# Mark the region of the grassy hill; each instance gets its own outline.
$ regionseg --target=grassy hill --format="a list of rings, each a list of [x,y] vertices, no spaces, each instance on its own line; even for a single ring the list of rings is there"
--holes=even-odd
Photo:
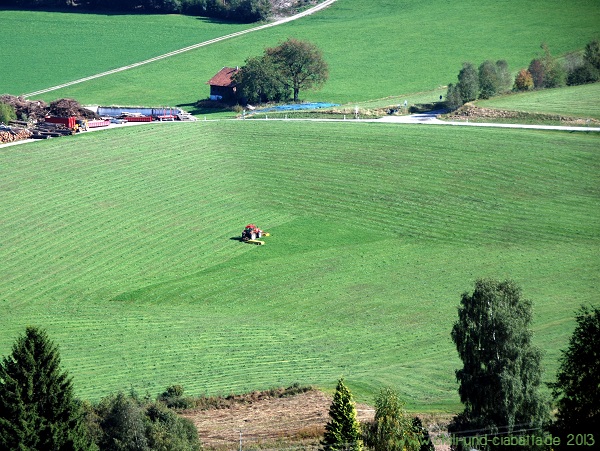
[[[61,97],[74,97],[85,103],[164,105],[189,104],[208,95],[206,81],[223,66],[242,65],[247,57],[261,54],[265,47],[274,45],[290,36],[313,41],[322,48],[331,69],[331,78],[322,91],[300,93],[304,99],[346,103],[430,90],[454,81],[463,61],[472,61],[477,64],[486,59],[506,59],[515,71],[540,54],[539,43],[547,42],[552,52],[558,54],[583,47],[597,33],[600,20],[600,5],[594,0],[561,1],[557,0],[531,0],[526,3],[469,0],[460,2],[437,0],[416,3],[408,0],[338,0],[333,6],[315,16],[210,46],[133,70],[47,94],[42,98],[49,100]],[[41,13],[1,12],[0,17],[10,47],[26,46],[30,56],[14,64],[9,78],[0,82],[0,90],[12,93],[39,89],[176,49],[215,35],[230,33],[236,27],[203,20],[165,16],[82,16],[76,39],[61,39],[58,30],[72,30],[80,15],[45,15]],[[36,33],[21,34],[22,25],[44,20],[50,21],[44,29],[57,34],[49,45],[40,45]],[[52,62],[50,73],[38,70],[42,62]],[[76,52],[78,48],[94,48],[94,52]],[[173,38],[173,27],[181,27]]]
[[[600,106],[598,102],[600,98],[600,82],[588,85],[564,87],[559,89],[548,89],[537,91],[512,94],[507,96],[502,96],[486,100],[477,101],[477,105],[487,107],[532,113],[557,114],[578,117],[600,119]]]
[[[300,382],[331,388],[343,374],[360,400],[367,400],[383,384],[397,385],[414,411],[458,410],[454,369],[460,365],[449,337],[461,293],[471,289],[475,277],[514,278],[534,302],[535,342],[545,350],[546,380],[552,379],[559,353],[574,327],[573,312],[580,303],[597,301],[600,237],[598,135],[547,132],[339,123],[301,123],[266,121],[203,122],[187,124],[161,124],[117,130],[0,149],[3,198],[0,204],[0,262],[0,354],[7,355],[14,338],[29,324],[45,326],[60,345],[64,363],[74,377],[78,395],[95,399],[109,392],[130,387],[155,394],[172,384],[181,383],[190,394],[235,392]],[[261,248],[234,240],[247,222],[255,222],[273,234]]]

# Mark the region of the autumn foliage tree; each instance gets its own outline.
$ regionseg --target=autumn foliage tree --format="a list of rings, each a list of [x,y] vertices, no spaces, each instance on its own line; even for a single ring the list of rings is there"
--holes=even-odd
[[[525,91],[530,90],[534,88],[534,83],[533,78],[530,72],[526,69],[521,69],[515,78],[514,89],[518,91]]]

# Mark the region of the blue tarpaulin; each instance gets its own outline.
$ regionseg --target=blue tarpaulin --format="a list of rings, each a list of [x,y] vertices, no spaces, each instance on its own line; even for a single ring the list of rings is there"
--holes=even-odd
[[[292,111],[313,109],[326,108],[330,107],[339,106],[339,104],[327,103],[303,103],[301,104],[297,104],[283,105],[266,108],[254,111],[254,113],[258,113],[280,111]]]

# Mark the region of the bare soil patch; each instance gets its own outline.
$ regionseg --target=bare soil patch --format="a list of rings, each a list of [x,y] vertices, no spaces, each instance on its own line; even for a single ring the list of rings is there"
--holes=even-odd
[[[333,396],[311,388],[299,394],[287,395],[289,389],[252,393],[221,398],[219,403],[206,404],[204,408],[187,409],[180,414],[194,422],[204,448],[208,450],[238,450],[241,438],[244,450],[317,450],[324,433],[325,426],[329,419],[329,409]],[[437,450],[448,451],[446,433],[451,414],[419,414],[423,424],[429,431]],[[367,404],[357,403],[358,420],[362,423],[372,421],[375,413],[373,407]]]
[[[316,390],[312,390],[294,396],[279,398],[265,398],[233,404],[226,408],[203,410],[187,410],[181,414],[185,417],[191,419],[194,423],[204,446],[209,449],[236,449],[235,445],[239,443],[241,430],[243,443],[248,447],[253,446],[263,449],[282,449],[282,443],[286,444],[285,448],[300,446],[304,449],[316,449],[328,419],[328,412],[333,397]],[[366,404],[357,404],[359,422],[373,420],[374,409]]]

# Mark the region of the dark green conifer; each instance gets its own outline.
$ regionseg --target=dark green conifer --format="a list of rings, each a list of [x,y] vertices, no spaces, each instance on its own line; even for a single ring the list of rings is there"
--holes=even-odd
[[[82,422],[80,406],[73,396],[72,380],[65,371],[60,370],[60,358],[57,346],[52,343],[44,330],[33,327],[27,327],[25,335],[18,337],[11,354],[3,359],[0,365],[0,449],[59,450],[90,449],[91,445]]]

